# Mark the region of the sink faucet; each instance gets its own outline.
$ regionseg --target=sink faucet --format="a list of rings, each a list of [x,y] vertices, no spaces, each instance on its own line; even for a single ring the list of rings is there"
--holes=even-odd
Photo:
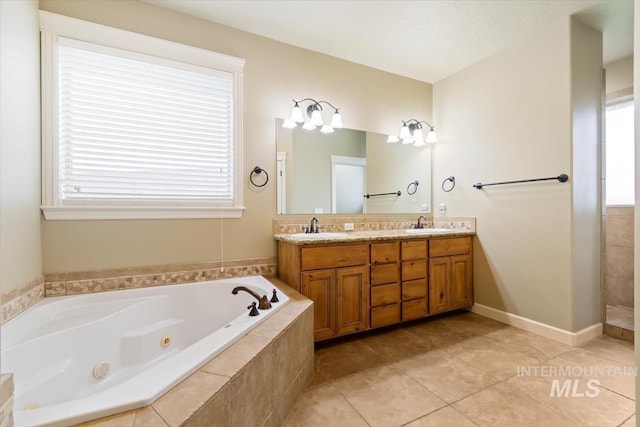
[[[232,294],[237,295],[240,290],[244,291],[248,293],[254,297],[258,302],[258,308],[262,310],[271,309],[272,307],[266,295],[264,295],[261,297],[256,293],[248,288],[244,286],[237,286],[232,290]]]
[[[311,220],[310,225],[306,232],[307,233],[319,233],[318,224],[318,219],[315,217],[314,216]]]
[[[417,229],[422,229],[424,228],[424,224],[421,223],[421,220],[426,220],[426,218],[422,215],[418,217],[417,222],[414,228]]]

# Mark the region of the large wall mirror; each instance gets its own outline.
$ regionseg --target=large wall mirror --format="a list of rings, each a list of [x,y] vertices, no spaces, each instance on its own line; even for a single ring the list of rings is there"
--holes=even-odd
[[[429,146],[417,147],[400,143],[388,144],[386,135],[371,132],[349,129],[336,129],[331,135],[299,128],[289,129],[282,127],[283,119],[276,119],[277,155],[277,214],[305,214],[420,213],[431,212],[431,150]],[[382,193],[395,193],[390,195],[372,196]]]

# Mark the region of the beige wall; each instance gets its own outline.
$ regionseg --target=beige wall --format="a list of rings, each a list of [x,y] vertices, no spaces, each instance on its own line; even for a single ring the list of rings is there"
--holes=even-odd
[[[437,83],[434,87],[434,108],[440,142],[434,145],[432,182],[437,183],[451,175],[456,177],[456,188],[447,194],[434,184],[433,204],[445,203],[449,216],[476,216],[478,225],[474,251],[475,296],[478,303],[567,330],[576,330],[579,326],[574,317],[572,265],[574,261],[572,234],[574,217],[572,190],[576,184],[573,178],[567,183],[548,182],[490,187],[480,190],[471,187],[475,183],[553,176],[563,173],[573,174],[574,157],[580,156],[582,146],[572,143],[573,121],[571,48],[583,43],[567,18],[507,49]],[[599,289],[599,278],[591,278],[583,286]],[[588,221],[592,221],[593,212],[584,211]],[[592,307],[588,307],[588,316],[593,316]],[[600,245],[598,240],[589,244]],[[589,194],[589,206],[593,197]]]
[[[388,134],[397,130],[400,119],[408,117],[420,117],[431,122],[432,85],[401,77],[267,39],[136,1],[120,1],[44,0],[39,3],[41,9],[216,51],[246,59],[244,86],[244,172],[246,212],[241,220],[224,220],[224,259],[236,259],[275,256],[275,248],[271,230],[271,222],[275,214],[276,196],[275,180],[262,189],[256,189],[248,185],[248,174],[255,164],[265,168],[271,176],[275,175],[275,117],[289,116],[292,98],[311,97],[328,100],[339,107],[346,127]],[[125,220],[121,221],[43,221],[43,252],[45,273],[65,272],[195,261],[218,260],[220,256],[219,222],[215,220]]]
[[[640,0],[634,0],[634,71],[633,76],[634,86],[634,99],[640,99]],[[634,247],[640,248],[640,209],[634,209]],[[634,307],[640,307],[640,274],[634,276]],[[634,341],[635,366],[640,366],[640,339]],[[636,200],[640,200],[640,174],[636,172],[635,182]],[[634,251],[634,271],[640,271],[640,251]],[[640,108],[635,108],[635,128],[640,130]],[[640,150],[636,149],[635,156],[635,170],[640,172]],[[634,309],[634,330],[640,331],[640,315],[637,315]],[[635,384],[636,396],[640,395],[640,377],[637,374]],[[635,143],[636,147],[640,147],[640,132],[635,132]],[[640,399],[635,400],[636,414],[640,414]]]
[[[42,272],[40,224],[40,151],[39,44],[38,1],[0,1],[0,221],[0,291],[5,292],[38,277]]]
[[[606,92],[608,95],[623,90],[633,88],[633,55],[622,59],[605,65],[606,73]]]
[[[601,225],[602,203],[601,195],[602,177],[601,136],[602,70],[603,59],[601,33],[574,19],[571,23],[571,62],[572,160],[572,208],[571,212],[572,228],[571,256],[572,260],[572,308],[571,331],[577,331],[599,322],[601,315],[600,299],[601,295]]]

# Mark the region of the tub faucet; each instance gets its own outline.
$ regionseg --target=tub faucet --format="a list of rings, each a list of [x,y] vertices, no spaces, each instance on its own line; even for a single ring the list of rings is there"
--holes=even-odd
[[[254,297],[258,302],[258,308],[262,310],[271,309],[272,307],[266,295],[264,295],[261,297],[256,293],[248,288],[244,286],[237,286],[232,290],[232,294],[237,295],[240,290],[244,291],[248,293]]]
[[[421,215],[421,216],[418,217],[417,222],[414,228],[417,229],[422,229],[424,228],[424,224],[421,223],[421,220],[426,220],[425,217]]]

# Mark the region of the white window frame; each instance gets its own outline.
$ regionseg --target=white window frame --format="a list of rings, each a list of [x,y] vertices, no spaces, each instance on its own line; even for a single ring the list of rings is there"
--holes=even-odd
[[[244,59],[234,57],[190,46],[51,13],[40,10],[41,46],[42,116],[42,210],[46,220],[95,219],[158,219],[181,218],[240,218],[244,210],[243,201],[242,121],[243,77]],[[57,56],[57,40],[59,36],[131,51],[167,59],[229,72],[233,74],[234,120],[234,167],[233,186],[234,196],[232,204],[206,205],[181,204],[157,206],[140,205],[134,206],[105,206],[101,205],[63,206],[60,202],[58,193],[57,134],[57,91],[56,84]]]

